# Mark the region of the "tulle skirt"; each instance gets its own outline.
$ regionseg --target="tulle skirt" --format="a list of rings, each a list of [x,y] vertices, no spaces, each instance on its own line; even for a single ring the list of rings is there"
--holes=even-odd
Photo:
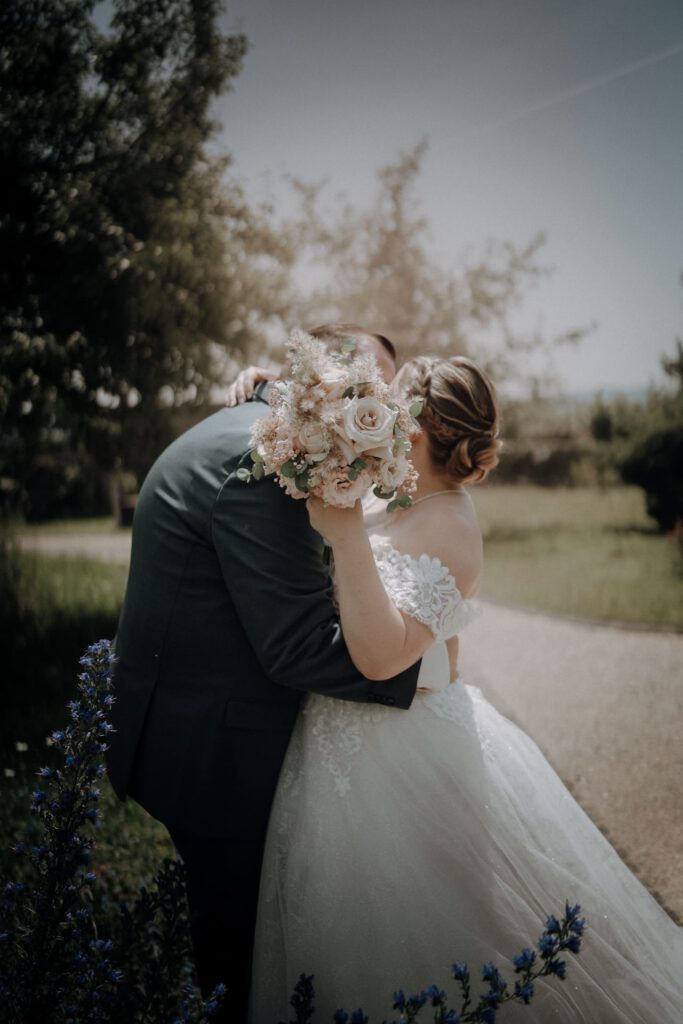
[[[449,974],[453,961],[468,961],[475,980],[483,962],[492,960],[510,982],[515,977],[510,958],[538,938],[550,913],[561,916],[565,900],[581,904],[588,923],[580,955],[566,954],[567,978],[537,981],[536,994],[529,1007],[513,1003],[500,1012],[505,1021],[623,1024],[681,1024],[683,1020],[683,932],[640,883],[572,797],[534,742],[488,703],[479,690],[460,681],[437,693],[417,696],[409,712],[310,696],[298,721],[282,773],[270,823],[263,869],[254,958],[251,1024],[271,1024],[290,1019],[289,997],[300,973],[314,974],[316,1022],[328,1024],[337,1008],[363,1008],[373,1024],[393,1018],[392,995],[399,987],[412,994],[436,983],[451,996],[449,1005],[459,1008],[458,987]]]

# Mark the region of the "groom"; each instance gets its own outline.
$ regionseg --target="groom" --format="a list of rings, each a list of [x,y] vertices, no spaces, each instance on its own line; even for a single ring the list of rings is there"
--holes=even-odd
[[[334,610],[321,539],[309,523],[305,503],[289,498],[271,477],[247,484],[235,476],[240,465],[249,465],[250,429],[257,419],[270,411],[260,388],[252,402],[216,413],[182,435],[159,457],[143,483],[135,515],[130,573],[116,641],[115,700],[111,718],[115,729],[107,759],[111,783],[121,800],[130,795],[166,826],[186,868],[194,953],[199,980],[205,996],[221,980],[229,987],[223,1010],[215,1019],[238,1024],[246,1020],[259,877],[269,813],[283,759],[302,698],[307,691],[350,700],[409,708],[415,692],[419,663],[389,681],[370,681],[359,674],[349,658]],[[388,379],[394,374],[393,347],[387,339],[351,324],[332,324],[310,332],[335,349],[350,337],[360,351],[372,351]]]

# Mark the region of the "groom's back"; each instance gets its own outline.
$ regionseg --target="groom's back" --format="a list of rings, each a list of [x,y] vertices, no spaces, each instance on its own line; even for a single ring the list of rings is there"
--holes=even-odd
[[[220,677],[224,682],[227,665],[222,655],[227,645],[232,605],[212,539],[212,516],[217,495],[247,446],[249,426],[264,407],[258,402],[232,410],[223,410],[190,429],[163,452],[150,471],[142,487],[135,516],[130,572],[117,641],[122,660],[141,672],[163,672],[167,678],[190,673]],[[163,666],[154,664],[163,654]]]
[[[213,415],[177,439],[159,458],[144,481],[135,515],[130,572],[116,643],[118,661],[115,674],[116,703],[112,716],[116,731],[108,758],[110,778],[120,797],[128,792],[165,823],[195,819],[199,828],[206,829],[216,785],[224,789],[236,766],[232,762],[236,740],[243,742],[254,729],[271,744],[275,757],[282,757],[302,694],[272,683],[264,673],[239,618],[213,537],[213,514],[223,487],[248,447],[251,425],[268,407],[257,401]],[[258,802],[258,779],[254,796]]]

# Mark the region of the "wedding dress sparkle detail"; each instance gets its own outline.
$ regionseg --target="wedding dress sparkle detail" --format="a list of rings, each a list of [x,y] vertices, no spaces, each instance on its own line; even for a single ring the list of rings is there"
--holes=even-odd
[[[581,955],[568,958],[567,981],[540,981],[530,1007],[510,1003],[503,1011],[506,1024],[675,1024],[683,1022],[683,933],[644,888],[575,801],[531,738],[494,709],[478,689],[460,680],[451,685],[445,640],[459,632],[478,611],[463,599],[449,570],[427,554],[412,559],[379,537],[372,545],[383,584],[398,607],[431,627],[436,640],[423,657],[419,685],[430,692],[418,693],[409,712],[310,695],[295,727],[272,811],[263,868],[255,945],[251,1024],[270,1024],[289,1019],[289,996],[300,973],[315,974],[316,1024],[328,1024],[337,1008],[363,1008],[373,1024],[391,1017],[391,995],[398,987],[414,993],[434,983],[447,991],[456,1005],[457,987],[450,977],[451,962],[468,960],[474,976],[482,962],[493,960],[508,979],[515,977],[508,958],[536,940],[549,913],[562,911],[564,899],[581,903],[589,923]]]

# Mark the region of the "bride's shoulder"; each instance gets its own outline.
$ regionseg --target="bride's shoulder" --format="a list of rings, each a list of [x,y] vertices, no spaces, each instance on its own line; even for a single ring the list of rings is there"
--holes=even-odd
[[[454,577],[459,590],[463,597],[471,596],[475,592],[483,567],[483,548],[481,532],[470,498],[463,494],[463,502],[426,502],[419,508],[414,509],[414,523],[411,530],[411,548],[439,560]]]

